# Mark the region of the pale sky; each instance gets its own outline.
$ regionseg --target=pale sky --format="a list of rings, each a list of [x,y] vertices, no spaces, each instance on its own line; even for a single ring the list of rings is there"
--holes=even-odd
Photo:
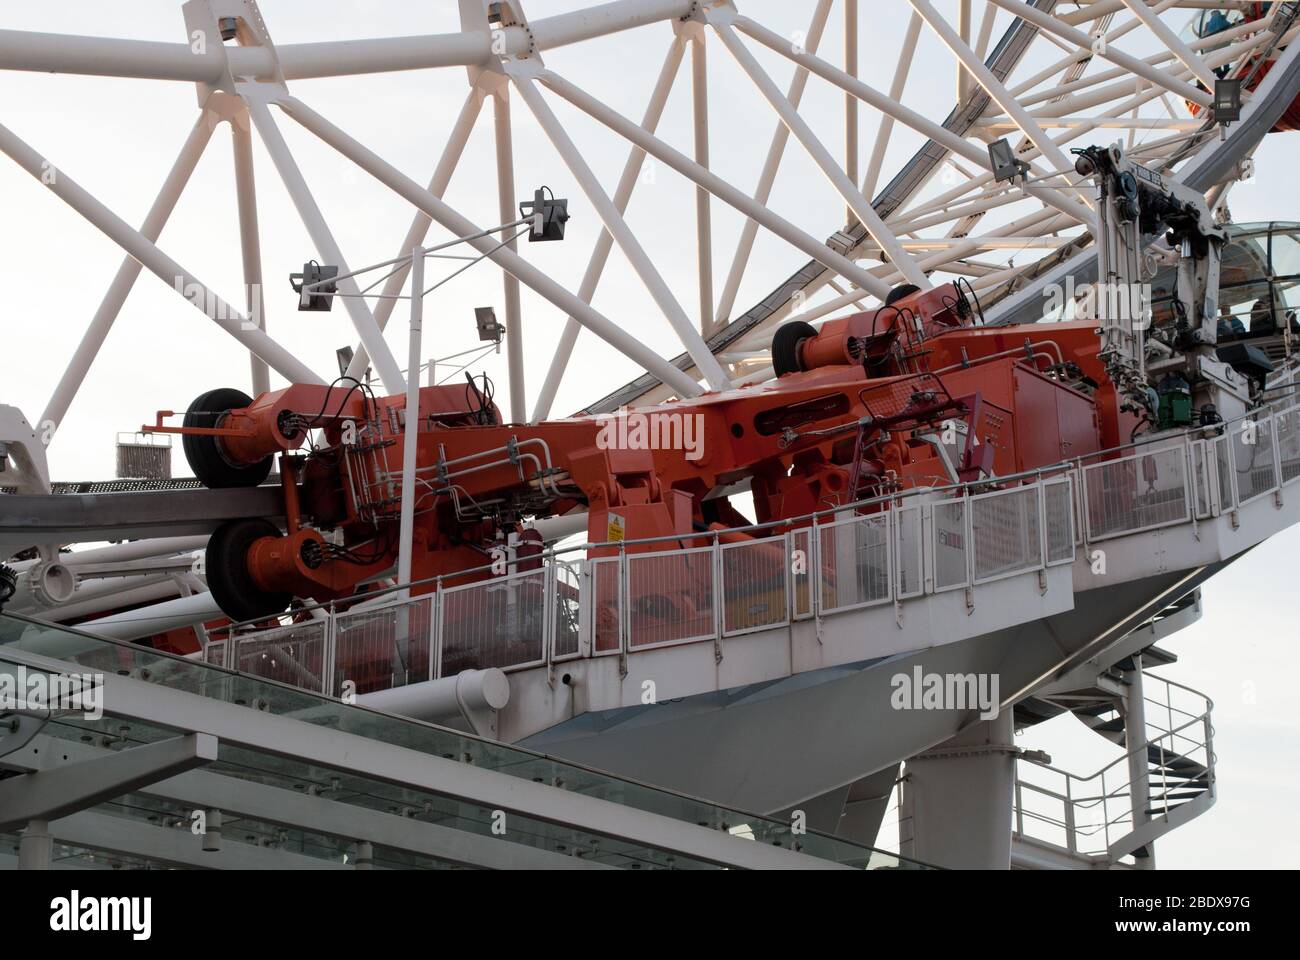
[[[1220,798],[1216,809],[1159,844],[1161,866],[1300,866],[1300,836],[1289,813],[1300,800],[1300,730],[1287,689],[1298,664],[1286,561],[1300,536],[1291,530],[1247,556],[1206,586],[1206,618],[1166,644],[1184,658],[1165,673],[1215,699]],[[119,249],[5,157],[0,157],[0,402],[17,405],[35,422],[122,258]],[[115,435],[151,421],[156,409],[184,409],[197,394],[217,386],[250,387],[247,352],[147,271],[141,276],[49,451],[52,476],[65,480],[103,479],[113,473]],[[129,222],[139,224],[197,115],[193,84],[10,72],[0,75],[0,121]],[[467,89],[464,69],[294,82],[293,93],[421,183],[426,183]],[[299,314],[286,276],[316,254],[260,142],[255,147],[269,334],[330,380],[336,348],[357,342],[344,310]],[[405,204],[285,116],[275,117],[351,266],[392,258],[412,214]],[[233,304],[243,304],[229,132],[218,130],[159,245]],[[455,31],[456,5],[375,0],[278,0],[262,4],[272,36],[281,43]],[[667,23],[547,53],[546,65],[638,122],[672,35]],[[521,101],[513,107],[517,190],[521,199],[542,183],[569,200],[573,217],[564,243],[522,246],[524,256],[576,291],[600,226],[594,212]],[[671,169],[652,163],[635,192],[627,220],[690,317],[698,319],[693,191]],[[776,118],[719,43],[709,44],[712,169],[741,189],[753,191]],[[181,42],[186,34],[176,0],[136,0],[126,5],[73,0],[47,4],[2,0],[0,28]],[[429,298],[425,308],[426,358],[442,358],[476,346],[472,308],[492,304],[505,319],[499,272],[480,265]],[[820,239],[844,225],[844,204],[796,144],[787,148],[770,207]],[[1300,194],[1292,176],[1297,135],[1273,135],[1257,155],[1257,179],[1234,190],[1231,207],[1237,220],[1300,219]],[[666,357],[681,352],[679,343],[620,253],[613,253],[593,305]],[[552,413],[568,414],[639,374],[636,365],[584,331]],[[490,105],[478,124],[445,199],[483,227],[498,223]],[[904,0],[862,3],[862,79],[887,90],[910,10]],[[951,58],[926,29],[903,100],[938,122],[949,112],[955,84]],[[612,193],[628,151],[625,142],[549,93],[546,97],[606,189]],[[526,386],[530,412],[565,320],[559,311],[525,289]],[[747,309],[808,259],[762,230],[735,311]],[[1095,736],[1041,730],[1028,735],[1026,745],[1046,744],[1058,765],[1087,774],[1112,758],[1114,750]],[[800,111],[836,157],[843,155],[843,96],[814,77]],[[807,27],[812,1],[740,0],[741,11],[792,39]],[[691,153],[689,62],[681,71],[659,134],[682,152]],[[729,268],[742,220],[731,208],[713,201],[714,300]],[[881,180],[887,182],[922,139],[899,126]],[[789,62],[750,42],[749,47],[783,89],[793,71]],[[407,324],[400,306],[385,337],[405,367]],[[508,396],[504,353],[475,366],[496,380],[498,404]],[[878,115],[863,107],[860,132],[863,166],[875,139]],[[584,6],[578,0],[525,3],[532,19]],[[1044,43],[1019,72],[1026,76],[1061,52]],[[822,45],[838,59],[843,42],[837,11]],[[1037,259],[1031,250],[1006,252],[1020,263]],[[173,469],[188,472],[177,448]],[[995,40],[1009,20],[1001,14]]]

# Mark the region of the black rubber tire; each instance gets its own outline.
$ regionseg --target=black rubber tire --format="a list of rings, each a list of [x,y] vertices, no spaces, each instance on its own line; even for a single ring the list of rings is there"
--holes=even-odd
[[[909,283],[900,285],[893,288],[886,297],[884,306],[890,306],[904,298],[920,291],[918,286]]]
[[[252,465],[234,465],[221,452],[219,437],[211,435],[183,435],[182,444],[186,459],[195,476],[209,489],[258,486],[268,477],[275,457],[269,456]],[[248,407],[253,399],[234,388],[220,388],[203,393],[193,401],[186,413],[183,422],[185,427],[218,427],[223,415],[230,410]]]
[[[801,321],[790,321],[778,327],[773,338],[771,350],[774,371],[778,377],[791,373],[800,372],[803,368],[799,358],[798,346],[806,339],[817,336],[817,330],[808,323]]]
[[[249,547],[258,540],[268,536],[281,537],[281,530],[265,518],[247,518],[223,522],[213,533],[207,546],[204,568],[209,590],[222,611],[235,622],[264,618],[284,611],[293,599],[290,593],[267,593],[255,583],[248,569],[247,556]]]

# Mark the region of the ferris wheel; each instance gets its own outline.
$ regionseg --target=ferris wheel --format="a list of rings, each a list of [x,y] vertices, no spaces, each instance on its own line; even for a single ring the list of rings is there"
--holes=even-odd
[[[819,1],[793,9],[725,0],[621,0],[548,14],[538,2],[461,0],[453,30],[433,35],[300,43],[272,32],[254,0],[192,0],[179,6],[176,43],[0,30],[0,69],[194,84],[199,98],[193,125],[143,222],[133,226],[64,171],[65,159],[44,154],[0,122],[0,151],[122,248],[125,256],[71,357],[52,366],[53,391],[31,426],[52,443],[142,269],[153,273],[249,351],[252,395],[268,390],[272,373],[291,383],[328,383],[333,372],[312,368],[267,326],[259,218],[269,186],[254,184],[253,141],[259,139],[315,248],[307,254],[339,274],[338,299],[357,339],[340,373],[373,379],[384,394],[402,393],[406,375],[383,336],[409,278],[401,262],[363,296],[341,238],[332,230],[283,130],[298,126],[410,206],[409,227],[390,247],[398,260],[437,230],[467,241],[500,275],[508,419],[525,423],[572,412],[555,406],[580,334],[629,359],[643,374],[584,408],[597,412],[757,383],[772,377],[772,336],[787,319],[809,323],[885,301],[894,289],[962,278],[989,318],[1029,320],[1041,302],[1024,291],[1087,252],[1096,223],[1094,204],[1070,147],[1117,140],[1141,163],[1204,191],[1221,212],[1263,134],[1249,124],[1288,129],[1290,103],[1262,108],[1292,68],[1286,49],[1297,28],[1297,4],[1179,0],[959,0]],[[340,117],[312,107],[311,81],[423,70],[464,98],[426,181],[407,175]],[[568,250],[562,270],[539,266],[519,244],[456,207],[446,193],[454,175],[495,193],[498,221],[516,223],[536,156],[518,157],[512,134],[522,113],[541,130],[568,179],[571,204],[602,226],[589,250]],[[218,126],[231,130],[245,302],[223,300],[202,264],[179,262],[158,241]],[[646,238],[646,205],[633,203],[650,164],[667,171],[655,184],[694,200],[693,230],[679,225],[676,246],[693,245],[695,276],[684,278]],[[620,316],[592,305],[615,248],[672,334],[673,350],[658,349]],[[649,90],[640,113],[614,108],[590,79],[567,68],[573,51],[618,68],[617,87]],[[752,135],[743,151],[763,158],[757,177],[735,174],[714,129],[741,112]],[[832,199],[781,214],[770,201],[785,176],[802,176],[811,164],[825,181],[807,196]],[[690,142],[674,146],[658,129],[675,86],[690,87]],[[491,105],[495,169],[460,170],[469,136]],[[844,100],[835,130],[801,112],[801,102],[818,87]],[[563,315],[558,335],[544,333],[524,315],[525,297]],[[784,250],[788,274],[754,266],[760,244]],[[873,43],[881,17],[904,26],[896,50]],[[864,80],[862,65],[894,60],[888,87]],[[738,236],[714,235],[723,212],[740,218]],[[618,153],[592,148],[596,133],[621,145]],[[525,372],[549,351],[540,383]],[[951,92],[936,100],[934,77]]]

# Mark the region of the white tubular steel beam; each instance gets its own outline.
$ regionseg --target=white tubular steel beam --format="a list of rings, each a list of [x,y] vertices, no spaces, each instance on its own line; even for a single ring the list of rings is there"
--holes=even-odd
[[[870,105],[928,137],[953,153],[979,165],[984,170],[992,170],[987,153],[941,125],[923,116],[814,55],[794,51],[787,40],[745,17],[737,17],[733,23],[736,28],[766,46],[866,102]],[[1025,190],[1051,206],[1087,225],[1092,225],[1093,219],[1089,211],[1077,200],[1050,188],[1035,183]],[[995,78],[980,64],[981,74],[996,84]],[[964,185],[953,194],[959,195],[971,187]],[[1044,139],[1051,141],[1044,132]]]
[[[913,11],[901,48],[888,98],[895,103],[901,102],[922,27],[922,19]],[[882,113],[880,124],[865,178],[863,182],[863,193],[869,200],[875,196],[883,166],[884,158],[892,136],[895,119],[890,113]],[[800,67],[806,72],[806,67]]]
[[[971,0],[958,0],[958,33],[963,43],[969,46],[971,39],[971,23],[972,19]],[[956,91],[956,103],[963,102],[970,90],[970,76],[960,61],[956,65],[957,76]]]
[[[524,364],[525,353],[519,280],[508,272],[503,272],[503,292],[506,320],[506,339],[509,389],[509,407],[511,422],[524,423],[527,416]],[[509,223],[519,218],[516,206],[509,87],[503,84],[493,97],[494,133],[500,223]],[[512,238],[507,244],[507,248],[517,252],[517,240]]]
[[[581,327],[576,319],[570,315],[566,322],[534,410],[533,421],[548,417]],[[685,50],[684,41],[676,37],[670,46],[644,114],[641,127],[652,135],[659,123]],[[603,229],[595,244],[578,291],[578,298],[585,303],[591,302],[612,248],[614,238]],[[613,199],[616,209],[622,214],[626,209],[641,171],[647,153],[639,147],[632,145]]]
[[[162,79],[196,82],[216,82],[226,68],[222,50],[212,49],[197,54],[187,43],[157,42],[7,30],[0,30],[0,69],[148,79]],[[264,66],[271,67],[270,58],[267,54]]]
[[[662,380],[683,397],[698,396],[702,391],[697,383],[514,252],[506,248],[494,250],[498,242],[492,237],[479,237],[469,243],[561,310],[565,311],[622,353]],[[376,154],[295,98],[287,98],[280,105],[287,114],[314,134],[457,236],[465,236],[482,233],[482,229],[460,214]]]
[[[60,427],[72,402],[140,273],[142,262],[128,255],[123,261],[48,402],[41,418],[42,427],[48,438]],[[161,189],[140,228],[140,235],[150,243],[156,242],[191,176],[210,139],[218,120],[215,115],[202,111],[190,132]]]
[[[260,102],[249,102],[249,110],[254,124],[277,170],[322,261],[338,267],[340,276],[348,274],[350,270],[301,172],[266,105]],[[337,287],[342,301],[387,393],[393,396],[402,393],[406,383],[396,361],[360,292],[354,278],[339,280]]]
[[[324,382],[294,355],[276,343],[175,261],[164,253],[147,237],[133,228],[7,128],[0,124],[0,150],[95,226],[170,287],[182,294],[192,291],[202,295],[203,304],[189,300],[206,315],[291,382],[316,383]]]
[[[480,87],[474,86],[470,91],[450,132],[428,187],[428,191],[439,198],[443,196],[455,171],[482,106],[484,94]],[[410,263],[401,263],[386,281],[374,310],[375,322],[381,330],[385,329],[410,270]],[[433,222],[431,217],[422,211],[417,211],[399,250],[394,259],[423,243]],[[346,372],[347,376],[361,381],[369,364],[369,356],[363,344],[358,344]]]
[[[859,101],[850,94],[845,93],[845,174],[851,182],[857,183],[859,156]],[[857,0],[844,0],[844,69],[850,76],[858,77],[858,38],[859,28]],[[850,206],[846,214],[846,219],[852,219],[853,214]]]
[[[517,89],[599,216],[606,229],[613,237],[654,300],[666,317],[708,384],[715,390],[724,390],[730,385],[728,378],[685,312],[625,221],[601,186],[579,151],[528,76],[513,75],[512,79]]]
[[[261,330],[266,331],[265,302],[263,284],[250,120],[245,110],[233,118],[231,124],[244,282],[246,289],[246,306],[250,318]],[[269,373],[266,363],[254,355],[250,355],[252,391],[254,397],[269,391]]]
[[[715,20],[712,25],[720,39],[821,170],[869,233],[893,263],[897,264],[909,282],[923,289],[930,288],[930,282],[874,210],[855,184],[845,175],[829,152],[732,30],[727,23]]]
[[[713,330],[712,244],[710,196],[707,190],[697,184],[696,193],[698,296],[699,300],[699,328],[702,336],[708,336]],[[704,33],[700,31],[691,43],[694,144],[694,161],[707,169],[710,165],[709,145],[707,50]]]
[[[1207,107],[1212,106],[1213,98],[1210,93],[1183,82],[1174,80],[1166,73],[1135,57],[1125,54],[1108,44],[1104,48],[1099,45],[1094,48],[1092,37],[1064,23],[1059,19],[1019,0],[988,0],[1016,16],[1082,49],[1094,49],[1095,54],[1108,61],[1158,85],[1183,98]]]
[[[1196,53],[1190,49],[1172,29],[1146,4],[1145,0],[1124,0],[1125,6],[1153,32],[1156,36],[1193,74],[1209,90],[1213,90],[1217,78]]]
[[[745,219],[741,234],[715,314],[715,326],[720,326],[728,321],[757,235],[758,223],[752,219]],[[773,186],[790,132],[788,127],[778,119],[753,198],[757,203],[766,204]],[[829,16],[832,0],[819,0],[807,33],[804,46],[809,51],[815,53],[818,48]],[[808,69],[801,67],[796,70],[787,90],[786,98],[797,110],[807,85]]]
[[[1038,148],[1054,170],[1073,170],[1073,163],[1052,141],[1048,135],[987,68],[927,0],[909,0],[914,8],[942,41],[1005,113],[1015,121],[1022,131]]]
[[[774,213],[769,209],[639,127],[632,121],[608,107],[548,69],[537,77],[549,89],[692,181],[706,186],[714,196],[753,219],[785,241],[881,300],[889,294],[889,287],[850,260]]]
[[[424,267],[425,250],[417,246],[410,252],[411,262],[410,274],[411,288],[405,414],[403,434],[403,456],[397,575],[397,583],[405,586],[400,595],[409,601],[410,591],[415,504],[419,496],[416,485],[416,472],[420,418],[419,413],[421,349],[422,341]],[[409,607],[402,612],[409,616]]]
[[[154,42],[19,31],[0,31],[0,69],[215,83],[224,73],[228,64],[235,76],[267,75],[279,66],[286,80],[481,64],[491,56],[518,55],[555,48],[646,25],[689,15],[696,0],[616,0],[581,10],[532,21],[527,29],[517,26],[491,31],[279,45],[273,58],[268,49],[259,47],[216,48],[215,43],[200,55],[187,43]]]

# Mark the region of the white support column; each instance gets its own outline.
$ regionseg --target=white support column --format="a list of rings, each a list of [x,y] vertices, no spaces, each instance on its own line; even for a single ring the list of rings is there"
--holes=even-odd
[[[410,282],[411,288],[405,415],[403,438],[403,458],[398,550],[397,583],[404,586],[402,597],[410,599],[409,585],[411,581],[414,513],[418,494],[416,488],[416,474],[419,420],[419,371],[422,353],[422,335],[424,264],[425,250],[417,246],[411,252]]]
[[[518,279],[507,272],[503,272],[503,293],[505,302],[507,359],[509,382],[509,414],[512,422],[523,423],[527,417],[524,365],[524,338],[521,316],[520,288]],[[494,128],[500,223],[508,223],[517,219],[509,93],[509,86],[503,83],[493,96]],[[510,250],[517,251],[517,240],[511,239],[507,245]]]
[[[656,303],[670,323],[708,384],[716,391],[729,387],[729,380],[647,254],[586,163],[581,154],[528,76],[513,74],[512,79],[516,87],[588,199]]]
[[[716,18],[712,24],[719,37],[746,73],[782,119],[852,210],[857,218],[886,253],[890,261],[898,265],[909,282],[927,290],[932,284],[859,191],[838,166],[828,151],[727,24]]]
[[[702,167],[553,72],[548,70],[538,77],[548,88],[691,180],[707,187],[712,195],[735,208],[809,256],[880,299],[888,295],[890,288],[851,260],[777,215],[768,208]]]
[[[130,255],[125,257],[44,410],[39,426],[49,436],[58,430],[77,392],[141,271],[141,262]],[[156,242],[205,149],[218,122],[216,116],[202,110],[140,228],[140,235],[151,243]]]
[[[706,189],[697,185],[696,190],[698,287],[699,303],[699,328],[702,336],[709,336],[713,329],[712,245],[710,195]],[[705,34],[697,28],[691,41],[694,138],[694,161],[707,169],[710,165],[709,148],[707,49]]]
[[[1006,708],[994,719],[975,723],[922,754],[906,761],[905,791],[911,811],[911,855],[924,862],[950,869],[1010,869],[1016,754],[1011,708]]]
[[[972,17],[971,0],[958,0],[958,33],[963,43],[969,46],[971,39],[971,23]],[[970,76],[960,61],[956,64],[957,74],[956,101],[959,105],[964,101],[970,90]]]
[[[548,416],[581,327],[577,320],[570,315],[566,322],[533,413],[533,421],[543,420]],[[661,117],[685,50],[684,41],[675,37],[667,54],[644,114],[641,127],[653,135]],[[578,298],[585,303],[591,302],[612,248],[614,238],[603,229],[595,244],[578,291]],[[625,212],[642,169],[646,154],[640,147],[632,146],[613,198],[615,208],[621,213]]]
[[[249,102],[249,110],[254,124],[321,258],[327,263],[337,266],[340,275],[350,273],[349,268],[312,195],[301,172],[266,105],[259,102]],[[350,278],[337,283],[341,301],[370,357],[385,389],[391,395],[402,393],[405,383],[395,359],[365,302],[359,296],[360,291],[354,279]]]
[[[729,320],[741,280],[749,259],[758,229],[757,221],[746,218],[714,317],[716,326],[720,326]],[[787,126],[778,119],[753,198],[759,204],[766,204],[771,192],[790,132]],[[815,53],[818,49],[831,8],[831,0],[819,0],[803,44],[806,50]],[[808,70],[800,66],[796,71],[787,89],[786,98],[797,110],[807,84]]]
[[[684,398],[702,393],[697,383],[514,252],[506,248],[494,249],[499,242],[492,237],[479,237],[469,243],[557,307],[567,312],[611,345],[657,376]],[[306,128],[457,236],[481,234],[482,229],[447,205],[366,147],[295,98],[288,98],[280,104],[287,114]]]
[[[287,379],[296,383],[323,383],[320,379],[294,355],[276,343],[210,289],[163,252],[142,233],[134,229],[88,192],[5,127],[0,124],[0,150],[90,222],[173,289],[184,296],[210,318]]]
[[[845,174],[851,182],[856,183],[858,178],[859,150],[859,102],[852,94],[845,93]],[[844,7],[845,24],[844,29],[844,71],[855,78],[858,74],[858,0],[845,0]],[[848,220],[853,220],[853,210],[850,206],[845,214]]]
[[[440,158],[427,189],[433,196],[442,197],[458,164],[482,106],[484,95],[480,87],[474,86],[470,91],[449,133]],[[374,311],[375,321],[381,331],[385,329],[409,273],[409,265],[403,264],[386,281]],[[425,212],[417,211],[396,256],[400,257],[425,241],[433,221]],[[369,364],[369,356],[363,344],[358,344],[346,374],[358,380],[362,379]]]
[[[34,819],[29,821],[21,833],[19,845],[18,870],[51,870],[53,846],[53,839],[49,829],[49,821],[41,819]]]
[[[262,330],[266,331],[265,302],[263,284],[250,120],[246,110],[232,118],[231,123],[244,281],[246,289],[246,306],[250,320]],[[269,373],[266,363],[254,355],[250,355],[252,391],[254,397],[269,391]]]

